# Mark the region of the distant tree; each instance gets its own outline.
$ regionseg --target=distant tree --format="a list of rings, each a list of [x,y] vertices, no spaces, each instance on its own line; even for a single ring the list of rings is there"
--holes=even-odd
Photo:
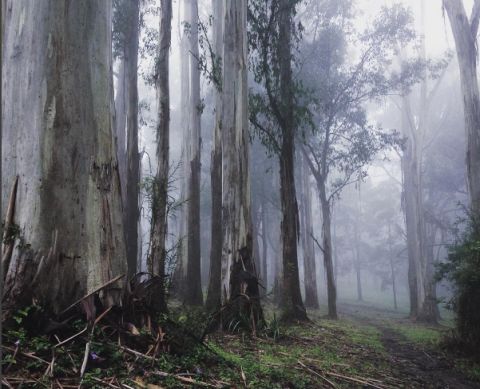
[[[303,111],[298,103],[300,88],[292,73],[294,45],[298,42],[301,25],[297,26],[294,18],[299,0],[254,0],[249,2],[249,41],[251,53],[250,64],[258,90],[250,94],[250,120],[265,145],[278,156],[280,165],[280,184],[282,219],[281,225],[283,257],[283,277],[281,305],[284,320],[306,320],[307,317],[301,294],[298,267],[297,241],[299,233],[299,224],[294,175],[295,136],[303,120],[301,116]]]
[[[49,310],[58,313],[75,301],[95,289],[127,272],[119,177],[113,131],[112,99],[113,93],[111,40],[112,2],[91,0],[68,2],[47,0],[28,2],[8,1],[7,7],[12,11],[6,14],[2,70],[3,75],[2,98],[3,163],[2,186],[2,203],[9,206],[1,211],[7,218],[3,249],[2,265],[6,269],[3,300],[5,310],[20,305],[31,305],[33,297]],[[120,302],[124,281],[117,281],[101,291],[100,298],[104,305],[111,306]],[[84,301],[84,310],[95,312],[93,297]]]
[[[336,17],[332,17],[328,1],[315,9],[314,39],[301,48],[306,61],[302,64],[302,77],[304,84],[312,88],[314,96],[309,108],[312,113],[311,122],[314,131],[305,133],[304,137],[298,139],[303,143],[302,150],[316,182],[322,213],[323,236],[322,243],[327,279],[329,317],[337,318],[336,299],[336,290],[332,257],[331,212],[333,201],[346,186],[366,176],[366,168],[380,151],[395,144],[399,140],[395,133],[386,133],[380,128],[373,126],[366,116],[365,103],[385,96],[414,81],[418,70],[417,64],[413,63],[401,73],[389,72],[399,43],[405,45],[413,39],[414,33],[411,27],[411,14],[399,5],[388,8],[384,7],[379,15],[364,32],[358,32],[352,27],[353,14],[349,7],[333,8],[337,12]],[[355,41],[356,59],[353,64],[347,61],[348,46]]]
[[[115,101],[117,153],[122,191],[123,210],[129,277],[136,273],[139,254],[138,239],[139,222],[140,214],[139,208],[140,158],[138,148],[138,90],[137,86],[138,74],[138,59],[140,20],[140,7],[139,0],[114,0],[113,27],[113,48],[114,56],[119,60],[119,67],[117,81],[117,90]]]

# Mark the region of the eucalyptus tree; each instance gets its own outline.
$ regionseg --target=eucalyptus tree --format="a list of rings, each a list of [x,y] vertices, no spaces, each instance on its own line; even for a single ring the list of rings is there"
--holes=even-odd
[[[300,203],[301,240],[304,263],[305,306],[309,308],[318,309],[319,307],[317,288],[316,266],[315,257],[314,233],[312,217],[313,209],[312,210],[311,184],[310,180],[311,176],[309,168],[303,156],[300,155]]]
[[[287,320],[306,320],[307,316],[300,290],[298,266],[297,239],[299,232],[298,210],[296,196],[294,174],[295,136],[303,120],[302,114],[304,110],[298,103],[298,96],[301,91],[299,83],[294,79],[292,68],[293,48],[300,38],[299,29],[294,19],[299,0],[270,0],[266,1],[254,0],[249,3],[250,40],[251,58],[250,64],[258,90],[250,95],[250,119],[262,141],[271,151],[278,155],[280,167],[280,185],[282,217],[281,228],[283,256],[283,274],[281,306],[283,311],[283,318]]]
[[[365,177],[366,169],[378,152],[395,144],[398,140],[396,132],[386,133],[381,128],[370,123],[365,110],[365,104],[395,91],[404,85],[408,85],[416,79],[418,67],[413,64],[403,69],[401,73],[388,72],[399,43],[405,45],[413,39],[414,33],[410,26],[411,14],[399,5],[388,8],[384,7],[379,14],[365,31],[357,31],[352,22],[355,16],[347,1],[345,7],[333,7],[337,17],[332,17],[332,9],[327,2],[314,8],[315,21],[313,38],[310,43],[305,43],[302,50],[306,59],[302,67],[302,78],[305,85],[309,85],[313,92],[313,98],[309,107],[313,131],[307,132],[301,141],[303,154],[315,179],[322,212],[322,243],[320,247],[323,253],[326,272],[328,297],[328,315],[333,318],[337,318],[336,299],[336,290],[332,254],[331,213],[333,202],[345,187]],[[346,60],[354,42],[357,55],[353,63]]]
[[[223,17],[224,35],[223,42],[221,143],[222,147],[222,247],[221,280],[222,304],[226,307],[223,320],[225,325],[230,325],[233,320],[237,321],[245,317],[250,319],[253,331],[264,320],[259,298],[259,290],[253,248],[253,234],[251,208],[248,119],[247,52],[247,0],[227,0],[224,4]]]
[[[122,192],[123,214],[127,253],[128,271],[130,276],[136,273],[139,249],[138,244],[139,216],[140,158],[138,148],[138,89],[137,85],[138,77],[138,59],[140,19],[140,0],[114,0],[113,27],[113,54],[119,61],[119,67],[117,81],[117,92],[115,98],[115,132],[117,144],[117,154]]]
[[[185,193],[185,202],[183,216],[186,222],[185,239],[186,253],[182,253],[186,267],[184,271],[185,277],[183,285],[183,296],[186,303],[190,305],[203,305],[203,299],[201,280],[201,271],[200,266],[201,262],[200,247],[200,149],[201,137],[200,118],[202,110],[200,95],[200,79],[198,29],[199,20],[197,0],[183,0],[184,16],[184,35],[187,39],[185,48],[182,57],[183,64],[182,81],[182,97],[186,104],[184,127],[183,162]]]
[[[2,64],[3,164],[2,187],[12,189],[8,192],[2,190],[2,203],[9,206],[1,212],[7,216],[2,265],[6,269],[3,300],[6,308],[31,303],[33,296],[49,310],[58,313],[77,299],[125,274],[127,269],[119,178],[113,132],[112,98],[113,94],[111,36],[112,2],[95,0],[67,2],[61,0],[23,1],[8,0],[6,5],[4,45],[4,60]],[[109,284],[100,295],[100,299],[107,306],[119,303],[124,282],[119,281]],[[93,297],[84,304],[85,311],[94,310]]]
[[[472,210],[476,219],[480,216],[480,99],[477,72],[477,37],[480,19],[480,0],[474,0],[474,3],[470,18],[467,15],[462,0],[443,0],[443,5],[449,18],[454,38],[460,73],[461,86],[463,98],[465,129],[467,136],[467,152],[466,156],[467,172],[469,192]]]
[[[152,218],[150,245],[150,252],[148,258],[148,271],[157,278],[159,287],[154,302],[155,307],[161,311],[166,311],[165,285],[166,240],[167,236],[168,217],[167,206],[168,198],[169,176],[170,102],[169,77],[169,60],[171,39],[172,0],[161,0],[159,26],[159,40],[157,60],[155,75],[156,82],[158,114],[157,118],[156,139],[157,147],[156,151],[157,167],[156,175],[153,185]]]
[[[223,13],[224,5],[224,1],[212,0],[213,16],[213,45],[211,54],[214,78],[213,78],[215,90],[215,122],[213,132],[213,137],[211,157],[211,204],[212,208],[211,213],[211,242],[210,265],[209,282],[206,303],[206,309],[211,312],[219,309],[221,305],[221,272],[222,250],[222,142],[221,138],[222,122],[222,75],[223,39],[223,29],[224,17]]]

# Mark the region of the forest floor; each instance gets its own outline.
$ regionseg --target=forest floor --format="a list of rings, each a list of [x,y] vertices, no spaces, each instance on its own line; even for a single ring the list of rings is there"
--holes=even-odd
[[[81,387],[142,388],[150,389],[191,387],[242,388],[453,388],[480,388],[480,365],[446,350],[442,343],[445,335],[451,330],[445,325],[432,327],[414,323],[405,318],[405,314],[383,309],[364,303],[344,303],[339,305],[340,319],[336,321],[324,319],[323,310],[308,312],[312,322],[284,327],[277,322],[270,308],[265,309],[270,318],[267,333],[254,337],[238,334],[215,334],[208,336],[205,345],[193,346],[179,357],[164,353],[153,360],[143,348],[135,353],[102,340],[103,333],[108,330],[99,328],[89,339],[79,337],[51,353],[52,345],[59,342],[45,337],[31,338],[20,330],[7,330],[4,335],[3,359],[4,375],[3,387],[19,388],[42,387],[64,388],[79,387],[78,373],[84,357],[85,343],[88,339],[96,358],[88,363]],[[182,315],[179,320],[189,328],[201,319]],[[22,340],[23,348],[14,355],[16,337]]]

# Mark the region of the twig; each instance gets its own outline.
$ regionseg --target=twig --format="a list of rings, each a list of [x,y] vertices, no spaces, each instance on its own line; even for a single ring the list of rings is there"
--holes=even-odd
[[[80,377],[83,378],[83,374],[84,375],[88,360],[90,348],[90,341],[88,341],[85,346],[85,352],[83,362],[80,371]]]
[[[217,386],[211,384],[192,379],[192,378],[185,377],[160,371],[156,371],[152,373],[161,377],[171,377],[176,379],[182,382],[187,383],[193,385],[205,387],[215,387]]]
[[[120,346],[121,349],[138,357],[144,358],[150,360],[154,360],[156,359],[152,357],[139,352],[135,350],[133,350],[129,348],[124,346]]]
[[[2,274],[5,279],[7,274],[13,250],[14,243],[13,238],[11,242],[5,243],[7,241],[8,235],[10,231],[10,227],[13,223],[14,212],[15,208],[17,190],[19,177],[17,175],[14,182],[10,195],[9,201],[6,213],[4,225],[4,230],[2,242]]]
[[[308,367],[299,360],[297,361],[299,364],[299,365],[309,372],[317,376],[322,379],[329,384],[332,388],[336,388],[336,385],[331,381],[316,371]]]
[[[68,311],[87,298],[93,295],[101,290],[106,287],[125,277],[125,274],[116,277],[102,285],[92,291],[72,304],[61,312],[59,315],[60,316],[67,312]]]
[[[337,373],[329,372],[325,372],[329,375],[334,377],[341,378],[347,380],[364,385],[377,389],[384,389],[384,387],[382,386],[378,386],[362,379],[346,376]]]
[[[51,363],[47,361],[34,355],[31,353],[20,352],[20,355],[22,355],[26,357],[31,358],[46,364],[50,364]],[[14,349],[6,346],[1,346],[4,348],[10,351],[14,351]]]
[[[53,347],[55,348],[61,346],[65,344],[74,339],[82,334],[87,331],[88,327],[88,324],[85,328],[76,334],[61,342],[60,342]]]

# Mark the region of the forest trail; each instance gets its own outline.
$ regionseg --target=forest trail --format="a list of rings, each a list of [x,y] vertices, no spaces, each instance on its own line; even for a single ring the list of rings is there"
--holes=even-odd
[[[457,389],[470,388],[480,388],[480,383],[471,381],[455,366],[454,357],[448,357],[435,342],[429,340],[428,336],[435,333],[439,334],[448,327],[440,326],[431,327],[425,325],[412,323],[405,316],[397,311],[384,310],[364,305],[343,304],[340,309],[341,315],[359,324],[373,327],[379,331],[381,343],[385,351],[385,356],[391,368],[391,374],[402,383],[401,387],[430,388],[453,388]],[[410,335],[405,336],[404,332]],[[419,341],[414,341],[415,337]]]

